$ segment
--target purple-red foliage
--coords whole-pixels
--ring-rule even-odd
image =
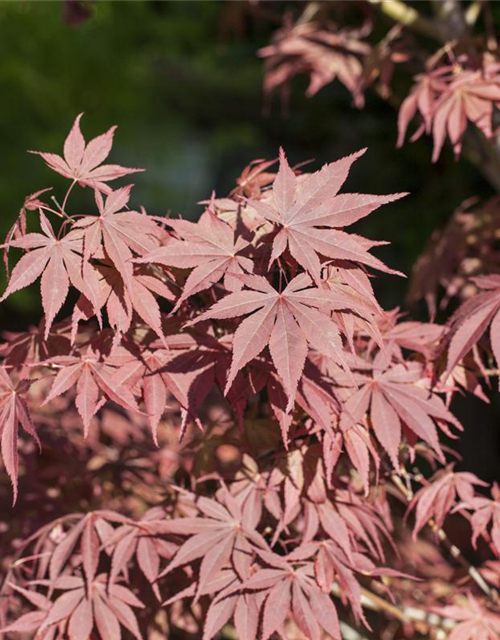
[[[376,195],[343,193],[343,185],[360,151],[308,174],[291,168],[282,149],[277,173],[269,171],[274,163],[261,161],[247,166],[230,197],[210,199],[198,222],[152,216],[129,208],[131,185],[112,190],[106,182],[137,170],[101,164],[111,151],[113,129],[85,144],[78,115],[64,145],[64,156],[40,153],[49,167],[72,181],[60,207],[48,203],[43,190],[28,198],[4,245],[7,261],[12,249],[22,252],[11,274],[3,299],[41,279],[43,322],[27,332],[6,335],[0,350],[0,423],[2,459],[21,509],[34,510],[29,493],[41,492],[48,501],[70,490],[68,484],[80,471],[88,486],[58,511],[44,515],[36,528],[27,522],[8,539],[0,618],[1,633],[32,632],[38,640],[182,637],[212,639],[230,623],[241,640],[299,637],[315,640],[342,638],[342,624],[378,628],[370,609],[390,615],[399,603],[403,608],[401,630],[409,639],[421,624],[403,611],[420,607],[452,619],[452,638],[494,638],[499,628],[498,613],[488,609],[472,573],[461,575],[463,605],[434,581],[437,559],[405,535],[404,503],[416,509],[415,535],[428,524],[440,533],[450,512],[469,516],[474,546],[480,538],[498,557],[500,520],[496,488],[492,501],[475,493],[484,483],[471,474],[446,468],[427,483],[412,470],[419,459],[435,467],[446,463],[441,433],[453,438],[463,428],[448,406],[453,391],[465,388],[461,362],[489,326],[493,353],[498,356],[498,275],[476,280],[482,291],[457,312],[449,327],[401,320],[398,310],[383,311],[371,287],[372,270],[394,273],[370,251],[380,244],[344,229],[406,194]],[[19,424],[37,441],[64,440],[62,460],[53,461],[61,482],[28,476],[36,458],[27,441],[19,437]],[[96,210],[72,215],[69,194],[78,186],[94,189]],[[490,582],[500,581],[497,564],[488,564]],[[413,577],[425,578],[417,598],[413,593]],[[70,317],[57,320],[63,305]]]

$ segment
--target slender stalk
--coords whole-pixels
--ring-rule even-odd
[[[61,211],[65,214],[65,209],[69,196],[71,193],[77,181],[78,180],[74,179],[68,189],[65,196],[61,207]]]
[[[307,4],[303,12],[297,21],[297,25],[302,24],[306,24],[312,21],[316,16],[319,12],[321,8],[321,3],[317,1],[314,1]]]
[[[417,607],[408,606],[398,607],[392,603],[388,602],[378,595],[366,588],[361,587],[361,604],[365,608],[375,612],[383,612],[389,617],[397,620],[402,623],[406,624],[414,622],[426,623],[432,628],[439,628],[444,631],[448,631],[454,628],[457,624],[454,620],[440,616],[436,614]],[[335,582],[332,588],[332,594],[337,597],[340,597],[340,586]]]

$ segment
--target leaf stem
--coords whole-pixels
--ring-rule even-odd
[[[61,208],[62,214],[63,212],[66,216],[65,209],[69,196],[73,189],[77,181],[78,180],[74,179],[71,184],[67,191],[62,204]]]

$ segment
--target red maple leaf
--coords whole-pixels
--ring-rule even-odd
[[[452,468],[419,490],[410,504],[409,510],[416,508],[416,519],[413,533],[414,537],[433,518],[438,529],[442,527],[446,517],[456,502],[458,496],[465,504],[471,504],[474,498],[474,486],[488,486],[487,483],[481,481],[474,474],[467,472],[455,472]]]
[[[20,258],[13,270],[8,285],[0,301],[17,291],[28,286],[41,276],[41,289],[42,303],[45,314],[45,338],[47,339],[54,319],[64,302],[69,291],[70,282],[75,288],[91,297],[86,281],[82,277],[82,241],[81,234],[73,230],[61,238],[56,238],[51,223],[40,210],[40,225],[43,233],[30,233],[10,241],[9,246],[23,249],[28,252]]]
[[[83,114],[79,114],[75,120],[71,130],[64,143],[64,158],[56,154],[34,151],[30,152],[40,155],[51,169],[58,173],[79,183],[83,186],[90,186],[95,189],[108,193],[110,189],[106,182],[119,178],[132,173],[144,171],[143,169],[131,168],[125,168],[118,165],[104,165],[100,164],[108,157],[111,150],[114,132],[117,126],[112,127],[105,133],[86,143],[80,129],[80,121]]]
[[[224,277],[224,285],[230,292],[241,289],[243,284],[237,276],[253,272],[254,262],[241,254],[248,244],[240,235],[236,240],[234,231],[227,223],[221,220],[211,211],[207,210],[202,215],[197,223],[181,220],[168,220],[167,224],[174,229],[180,239],[170,238],[165,246],[158,248],[136,261],[140,263],[154,263],[172,267],[193,269],[184,284],[182,294],[177,301],[174,311],[189,297],[210,287]]]
[[[406,425],[415,435],[429,443],[438,454],[442,456],[435,422],[452,424],[462,430],[461,425],[437,395],[419,383],[425,379],[422,367],[419,363],[406,363],[383,367],[376,360],[371,377],[358,373],[355,377],[357,389],[350,393],[345,403],[341,424],[344,430],[363,420],[369,410],[370,421],[378,441],[387,452],[395,469],[399,468],[399,447],[402,436],[402,424]],[[381,354],[382,363],[385,357]]]
[[[293,279],[281,293],[276,291],[263,276],[242,276],[242,281],[249,289],[225,297],[187,325],[191,325],[207,319],[223,319],[252,314],[240,324],[234,335],[233,344],[233,356],[226,386],[228,392],[238,371],[259,354],[268,343],[274,365],[283,382],[288,398],[287,412],[292,408],[298,383],[303,371],[309,345],[346,367],[342,341],[338,327],[328,314],[329,310],[345,307],[345,301],[333,291],[313,287],[309,276],[302,274]]]
[[[84,579],[76,576],[61,576],[55,583],[56,590],[64,592],[52,602],[48,597],[37,592],[12,585],[14,589],[39,608],[35,611],[23,615],[16,621],[0,630],[2,632],[23,632],[36,631],[36,637],[41,640],[53,638],[57,631],[57,637],[63,637],[63,630],[67,629],[68,637],[75,639],[85,639],[91,637],[94,627],[102,640],[113,640],[121,637],[121,627],[125,628],[138,640],[143,640],[133,608],[144,608],[142,602],[127,588],[122,585],[115,584],[107,587],[105,574],[100,574],[91,583],[92,590],[86,589]],[[45,584],[43,580],[37,581],[38,585]]]
[[[472,594],[468,594],[465,606],[454,605],[450,605],[440,608],[436,608],[436,612],[443,616],[451,618],[457,621],[457,625],[452,630],[449,636],[449,640],[497,640],[500,635],[500,615],[485,608]]]
[[[76,385],[76,398],[75,405],[83,421],[86,436],[90,427],[91,419],[108,398],[130,411],[140,412],[133,394],[127,388],[118,384],[113,378],[116,368],[108,362],[104,361],[89,347],[85,353],[80,355],[55,357],[46,363],[60,368],[54,379],[51,389],[44,401],[44,405]]]
[[[416,83],[410,94],[403,102],[400,109],[398,121],[399,134],[398,139],[398,146],[402,146],[408,125],[415,115],[419,113],[423,122],[412,137],[412,141],[417,139],[425,132],[433,134],[434,145],[432,161],[437,162],[447,136],[450,141],[457,157],[461,151],[463,138],[469,122],[473,124],[488,138],[493,137],[493,111],[500,101],[500,89],[497,66],[485,57],[478,69],[475,60],[470,60],[465,54],[458,57],[454,64],[442,66],[416,77]]]
[[[368,253],[368,249],[377,244],[355,235],[346,233],[338,229],[349,225],[368,215],[378,207],[408,195],[403,193],[384,196],[360,194],[338,194],[354,161],[363,154],[364,150],[325,166],[320,170],[309,175],[300,181],[290,167],[282,149],[280,153],[280,167],[272,188],[272,197],[269,203],[259,200],[249,200],[248,204],[256,210],[262,217],[275,225],[277,232],[273,242],[270,263],[277,259],[287,247],[293,257],[311,276],[317,284],[321,283],[321,256],[332,259],[360,263],[377,269],[394,273],[379,260]]]
[[[280,631],[287,617],[292,616],[303,634],[311,640],[320,640],[322,628],[335,639],[341,638],[337,612],[332,600],[317,584],[312,563],[303,561],[298,553],[298,558],[294,558],[293,553],[284,558],[272,553],[260,552],[260,555],[271,568],[262,568],[242,584],[240,589],[246,591],[264,590],[267,594],[262,615],[262,640],[268,640],[276,631]]]
[[[291,79],[296,75],[304,73],[310,75],[310,82],[307,92],[308,97],[314,96],[322,87],[337,79],[351,92],[356,107],[362,107],[364,103],[362,87],[364,73],[362,59],[370,53],[370,45],[359,40],[360,31],[349,29],[330,31],[320,29],[314,24],[304,24],[288,25],[276,32],[273,43],[259,50],[259,55],[266,59],[266,74],[264,88],[270,94],[277,86],[287,90]]]
[[[31,381],[22,381],[15,385],[4,368],[0,367],[0,430],[2,458],[13,487],[13,500],[15,504],[17,497],[18,461],[17,444],[19,423],[25,431],[35,439],[39,447],[42,448],[31,419],[25,396],[28,389],[31,385]]]
[[[492,499],[480,496],[475,496],[471,499],[470,497],[464,500],[464,506],[473,510],[471,521],[472,531],[473,529],[472,544],[476,547],[478,538],[485,533],[491,521],[491,538],[497,550],[497,555],[500,554],[500,490],[497,483],[494,483],[491,490]]]
[[[462,304],[449,321],[447,372],[451,372],[458,363],[474,346],[481,338],[489,327],[491,348],[498,367],[500,364],[500,276],[495,274],[480,276],[470,279],[479,288],[480,292]]]
[[[222,487],[221,502],[204,497],[197,498],[196,505],[203,516],[182,518],[164,521],[162,532],[190,536],[181,546],[169,565],[159,576],[163,577],[175,569],[202,558],[196,587],[199,596],[210,580],[230,561],[241,578],[246,578],[255,550],[265,550],[269,548],[265,540],[256,529],[260,519],[260,513],[254,509],[252,503],[248,501],[241,504],[241,500],[232,496],[226,488]]]
[[[89,259],[103,250],[123,279],[125,285],[132,291],[133,267],[132,261],[134,254],[141,256],[156,248],[158,243],[159,228],[153,219],[144,214],[133,211],[123,210],[128,204],[132,184],[110,192],[105,201],[99,191],[95,191],[96,202],[100,216],[85,216],[74,224],[74,229],[82,230],[84,246],[84,259]]]

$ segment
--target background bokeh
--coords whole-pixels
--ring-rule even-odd
[[[371,238],[389,240],[392,245],[378,249],[377,254],[390,265],[408,274],[434,228],[443,224],[459,204],[469,196],[490,197],[492,190],[464,158],[456,163],[448,146],[436,166],[430,163],[431,141],[426,137],[397,151],[396,111],[370,91],[363,111],[354,108],[347,90],[335,81],[310,100],[304,96],[307,78],[297,78],[286,114],[278,96],[266,110],[262,93],[263,68],[257,53],[281,22],[284,12],[298,10],[294,2],[165,1],[95,2],[90,19],[73,25],[66,14],[64,2],[0,2],[0,232],[5,235],[27,194],[52,185],[56,196],[64,195],[66,180],[48,170],[41,159],[25,152],[30,149],[59,152],[76,114],[85,112],[81,128],[89,139],[115,124],[119,125],[110,161],[147,169],[133,178],[137,185],[131,203],[159,216],[168,212],[194,219],[202,209],[197,203],[214,192],[225,196],[244,166],[254,158],[275,158],[279,145],[283,145],[292,163],[314,158],[314,167],[367,146],[370,152],[355,165],[347,185],[348,190],[378,193],[409,191],[411,195],[398,203],[383,208],[358,225],[359,232]],[[497,431],[491,409],[468,398],[463,421],[486,422],[492,428],[474,431],[474,444],[468,439],[469,468],[496,467]],[[0,309],[1,329],[23,329],[40,318],[37,284],[30,291],[14,294]],[[407,285],[404,279],[384,276],[377,279],[377,295],[387,308],[403,303]],[[87,189],[71,198],[72,211],[93,205]],[[484,449],[492,451],[491,460],[485,458]]]

